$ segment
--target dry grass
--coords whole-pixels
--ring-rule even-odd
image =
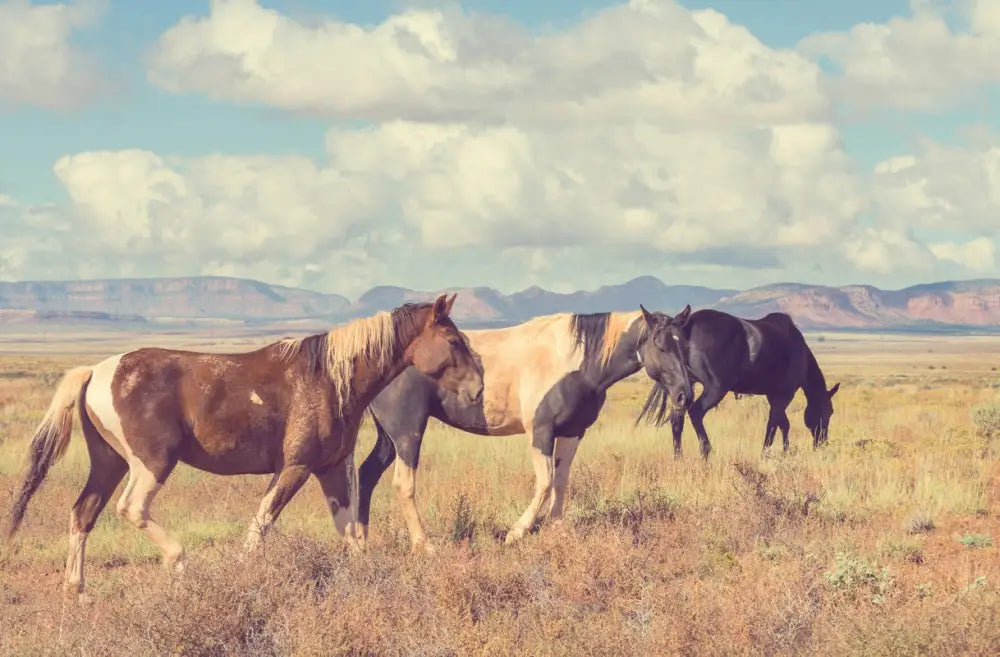
[[[996,338],[891,338],[828,335],[813,343],[831,381],[842,380],[829,447],[816,453],[801,422],[802,395],[791,406],[793,452],[760,458],[767,402],[729,397],[706,418],[714,449],[709,464],[701,463],[691,429],[685,430],[685,458],[674,461],[668,432],[631,424],[647,389],[641,375],[614,387],[606,409],[579,449],[571,480],[566,522],[546,525],[511,549],[502,545],[502,535],[527,503],[534,483],[523,438],[479,438],[431,423],[419,472],[418,505],[437,553],[413,556],[386,477],[375,492],[369,553],[351,556],[340,547],[317,485],[311,480],[284,511],[259,563],[244,567],[232,559],[266,484],[266,477],[214,477],[180,466],[157,499],[153,515],[188,547],[191,563],[182,577],[160,570],[157,551],[144,535],[106,511],[88,542],[87,577],[92,606],[67,605],[61,595],[68,512],[87,475],[87,456],[79,433],[36,497],[13,547],[0,554],[0,654],[478,655],[677,654],[997,654],[1000,650],[1000,470],[995,436],[976,429],[971,409],[1000,404],[1000,339]],[[0,356],[0,501],[7,508],[23,467],[27,439],[44,411],[60,371],[95,357],[59,355],[51,344],[41,356]],[[117,345],[96,342],[77,350],[112,353]],[[359,463],[374,440],[367,425],[361,439]]]

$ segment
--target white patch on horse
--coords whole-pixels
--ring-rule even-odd
[[[111,386],[124,353],[106,359],[95,366],[86,393],[86,404],[100,422],[105,440],[124,458],[131,464],[133,458],[132,451],[127,444],[124,438],[120,417],[114,407],[112,390]],[[127,377],[127,385],[133,377]]]
[[[251,402],[256,405],[263,405],[263,401],[257,393],[254,390],[251,394],[250,399]]]

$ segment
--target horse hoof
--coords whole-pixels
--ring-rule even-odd
[[[93,599],[86,593],[82,591],[78,591],[74,586],[72,589],[66,589],[65,591],[66,599],[75,601],[79,606],[88,606],[93,603]]]
[[[523,538],[524,530],[520,528],[515,528],[508,531],[505,540],[505,545],[511,545]]]

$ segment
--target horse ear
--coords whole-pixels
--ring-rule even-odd
[[[434,323],[448,316],[450,308],[447,301],[447,294],[443,294],[435,300],[432,308],[431,323]]]
[[[655,326],[656,322],[655,316],[651,313],[640,303],[640,308],[643,314],[644,321],[649,329],[651,329]]]
[[[828,392],[828,398],[831,398],[836,394],[840,387],[840,383],[838,381]]]
[[[450,315],[455,301],[457,297],[457,293],[454,293],[446,303],[446,314]]]
[[[684,326],[689,318],[691,311],[691,307],[688,303],[683,310],[674,317],[673,323],[678,326]]]

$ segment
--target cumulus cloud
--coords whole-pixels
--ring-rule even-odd
[[[885,221],[926,229],[949,229],[984,234],[1000,235],[1000,144],[980,143],[973,145],[948,145],[927,141],[917,155],[899,156],[885,161],[876,166],[873,183],[873,193],[879,216]]]
[[[994,240],[988,237],[979,237],[963,244],[958,244],[951,242],[932,244],[930,249],[938,259],[954,262],[970,270],[977,271],[989,271],[995,269],[996,263],[995,257],[996,247]]]
[[[861,23],[844,32],[829,32],[810,35],[797,44],[799,51],[812,56],[826,58],[840,70],[829,79],[830,89],[838,97],[860,108],[892,108],[910,110],[931,110],[955,106],[985,85],[1000,83],[1000,0],[965,0],[957,4],[958,16],[949,22],[950,4],[911,0],[911,16],[891,18],[887,23]]]
[[[329,19],[305,23],[248,0],[215,0],[207,16],[185,18],[162,36],[148,55],[149,78],[164,89],[323,115],[336,125],[327,132],[324,161],[293,155],[175,157],[141,150],[83,152],[62,157],[53,167],[71,202],[56,211],[0,203],[26,236],[0,256],[0,275],[32,276],[43,264],[79,275],[229,274],[358,294],[377,282],[428,287],[485,284],[510,289],[531,284],[594,286],[650,272],[673,282],[747,286],[781,277],[823,281],[943,272],[988,271],[995,266],[991,222],[997,211],[997,152],[990,146],[956,148],[929,143],[917,151],[887,159],[867,176],[845,154],[819,67],[798,51],[771,49],[715,11],[689,11],[669,0],[634,0],[541,36],[494,16],[467,13],[457,8],[404,11],[370,28]],[[53,241],[72,249],[73,259],[45,260]],[[988,12],[978,8],[975,39],[993,29]],[[364,126],[347,128],[345,119],[362,119]]]
[[[90,27],[106,9],[107,0],[83,0],[69,4],[32,5],[28,0],[9,0],[0,4],[0,107],[26,105],[57,109],[73,108],[86,103],[105,87],[105,83],[94,61],[69,43],[74,32]]]
[[[264,103],[289,110],[371,120],[474,121],[511,121],[521,123],[611,122],[655,121],[674,130],[685,126],[813,120],[823,117],[828,110],[816,67],[793,52],[769,49],[745,29],[713,11],[690,12],[671,0],[637,0],[604,10],[560,32],[538,36],[497,16],[466,13],[461,8],[417,9],[395,14],[371,29],[331,19],[306,24],[260,6],[256,0],[213,0],[208,17],[186,17],[162,36],[148,55],[150,81],[174,92],[200,92],[217,99]]]
[[[362,174],[399,202],[404,221],[418,229],[427,248],[476,246],[517,247],[570,246],[589,244],[651,245],[661,252],[682,253],[765,241],[779,249],[816,245],[836,235],[858,210],[859,194],[833,127],[822,123],[785,124],[748,130],[664,131],[662,125],[637,123],[596,129],[575,127],[553,132],[513,127],[421,124],[393,122],[366,131],[332,131],[327,139],[333,166]]]

